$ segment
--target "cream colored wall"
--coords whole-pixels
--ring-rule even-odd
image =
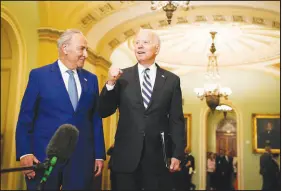
[[[255,154],[253,153],[252,142],[252,138],[253,134],[252,129],[253,129],[252,124],[252,113],[256,113],[263,114],[267,113],[274,114],[280,113],[280,99],[277,99],[275,104],[272,100],[261,100],[261,102],[253,103],[246,103],[242,102],[237,104],[236,105],[240,108],[242,116],[242,122],[244,131],[243,132],[243,153],[244,161],[243,159],[244,179],[244,189],[253,189],[251,190],[261,189],[262,182],[262,178],[259,174],[259,160],[260,154]]]
[[[241,171],[241,184],[241,189],[252,190],[261,189],[262,179],[259,173],[259,154],[254,154],[252,148],[252,113],[280,113],[280,102],[279,98],[275,100],[267,100],[263,99],[257,102],[247,102],[247,103],[243,100],[233,103],[238,113],[240,123],[237,127],[239,126],[241,133],[237,134],[237,140],[240,135],[242,142],[242,149],[241,160],[242,164]],[[202,140],[206,138],[209,134],[203,134],[204,130],[202,126],[203,122],[208,119],[201,118],[201,114],[206,107],[205,102],[198,100],[198,102],[190,103],[184,105],[184,113],[192,113],[192,154],[194,155],[196,163],[196,173],[193,177],[193,181],[197,186],[198,189],[205,189],[203,182],[205,182],[204,176],[205,176],[202,164],[203,164],[202,155],[207,151],[200,150],[205,146]],[[237,149],[240,149],[237,144]],[[241,151],[238,150],[239,155]],[[209,130],[205,131],[208,133]]]
[[[37,67],[46,66],[44,65],[50,64],[57,60],[58,58],[58,51],[56,41],[52,41],[40,39],[39,42],[38,56],[37,63]],[[37,35],[38,37],[38,34]]]
[[[8,128],[4,135],[5,140],[10,140],[10,142],[4,144],[3,162],[5,167],[15,167],[19,165],[15,160],[15,141],[14,135],[20,104],[26,85],[28,77],[28,71],[35,67],[37,62],[37,56],[38,42],[36,29],[37,29],[39,22],[39,18],[37,10],[37,2],[26,2],[21,4],[17,2],[1,1],[1,19],[4,19],[8,24],[5,26],[2,22],[1,24],[9,30],[10,41],[13,54],[12,65],[12,74],[9,97],[6,126]],[[1,175],[1,189],[24,189],[23,176],[19,173],[9,173],[5,175]]]

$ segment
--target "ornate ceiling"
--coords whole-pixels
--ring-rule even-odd
[[[90,47],[96,54],[109,60],[113,52],[117,51],[121,52],[129,58],[134,59],[132,48],[132,37],[137,33],[140,28],[149,28],[155,31],[161,37],[161,51],[157,58],[158,64],[181,76],[182,85],[184,89],[184,94],[192,96],[194,86],[201,87],[205,82],[203,78],[207,63],[207,56],[211,43],[210,31],[216,31],[215,44],[218,56],[219,70],[225,85],[230,86],[234,93],[241,92],[237,96],[252,96],[242,92],[247,92],[249,87],[252,87],[254,93],[261,96],[261,90],[258,85],[259,83],[257,79],[247,80],[248,76],[251,75],[262,79],[256,71],[262,71],[280,78],[280,1],[191,1],[189,11],[178,10],[174,13],[171,25],[167,25],[166,17],[164,11],[152,11],[150,8],[150,2],[132,1],[114,1],[101,3],[87,12],[81,21],[81,25],[87,28],[87,37]],[[264,82],[261,83],[271,92],[279,93],[278,84],[271,78],[263,77]],[[235,72],[242,76],[242,80],[235,83],[233,77]],[[195,79],[193,84],[189,83],[191,78]],[[252,74],[248,73],[249,70],[253,72]]]

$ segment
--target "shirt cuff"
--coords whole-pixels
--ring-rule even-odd
[[[116,84],[112,85],[106,84],[106,87],[108,91],[110,91],[114,89],[115,85]]]
[[[105,161],[103,159],[96,159],[94,160],[98,160]]]
[[[22,156],[21,155],[20,160],[24,157],[28,155],[34,155],[32,154],[26,154]]]

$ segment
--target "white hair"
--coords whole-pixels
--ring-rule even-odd
[[[147,32],[153,35],[154,40],[158,41],[157,42],[157,44],[160,48],[161,40],[160,42],[160,38],[153,30],[149,29],[146,29],[140,28],[139,33],[142,32]]]
[[[63,32],[57,41],[57,46],[59,50],[62,46],[62,45],[67,43],[72,39],[73,35],[78,34],[82,34],[83,36],[83,34],[80,30],[76,29],[68,29],[64,32]]]

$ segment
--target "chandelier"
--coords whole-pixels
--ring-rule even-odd
[[[158,10],[162,8],[166,13],[168,24],[171,24],[171,20],[173,15],[173,12],[178,8],[176,7],[181,7],[186,11],[188,10],[188,6],[190,1],[151,1],[151,10]]]
[[[228,99],[228,96],[232,93],[231,89],[227,87],[223,87],[218,83],[209,83],[204,85],[204,88],[196,88],[195,87],[194,92],[198,95],[196,96],[202,100],[206,97],[206,102],[209,107],[212,111],[213,112],[220,102],[220,97],[225,97],[223,98]],[[211,53],[208,57],[208,63],[207,68],[206,75],[205,75],[208,80],[212,80],[219,79],[220,77],[218,70],[218,66],[217,57],[215,54],[216,50],[214,42],[214,39],[217,32],[210,32],[212,39],[212,44],[210,50]]]
[[[230,106],[226,105],[220,105],[216,107],[216,110],[221,111],[223,111],[224,117],[225,121],[227,117],[227,112],[232,111],[232,108]]]

